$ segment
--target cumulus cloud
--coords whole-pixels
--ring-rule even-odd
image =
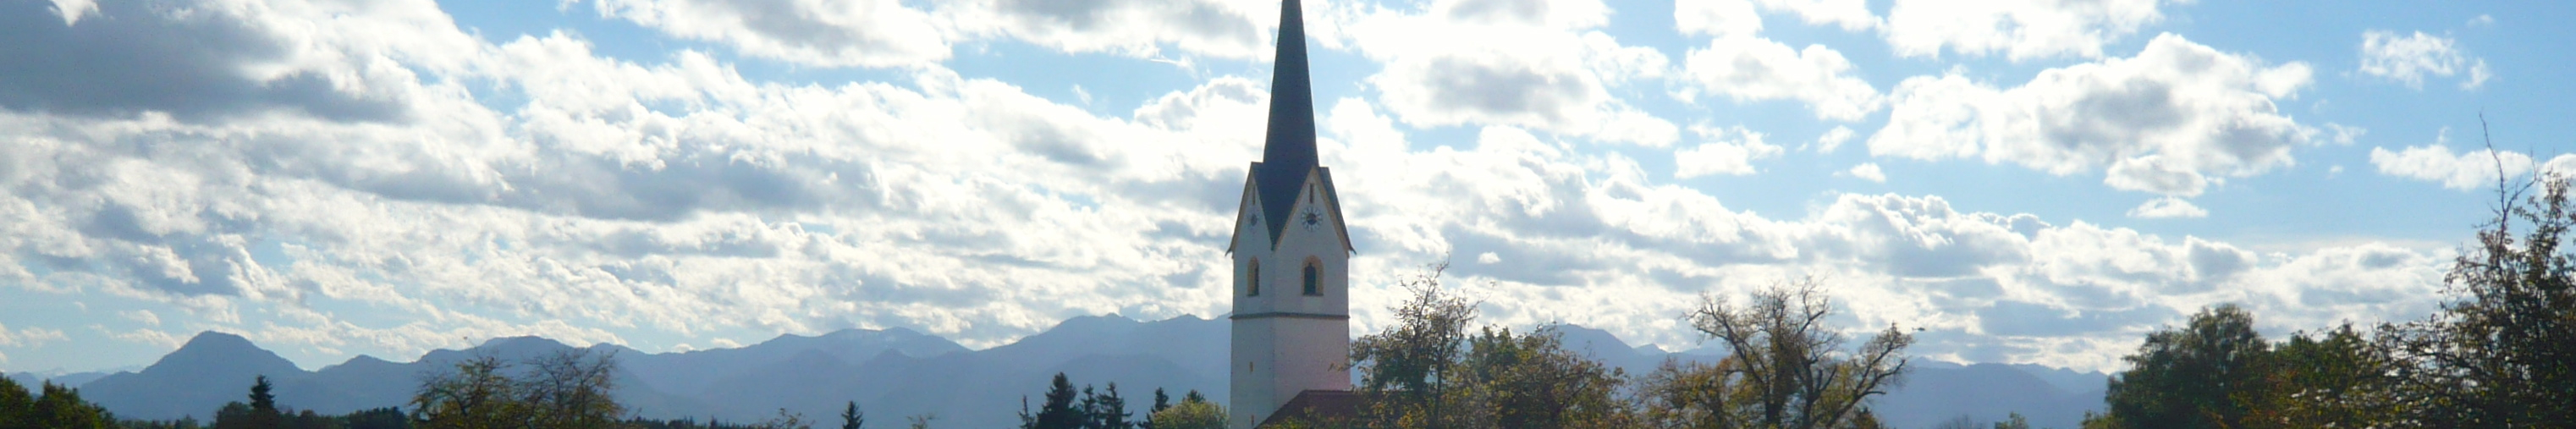
[[[2532,171],[2536,165],[2533,157],[2518,152],[2481,149],[2456,153],[2440,142],[2432,145],[2407,147],[2393,152],[2385,148],[2373,148],[2370,154],[2370,161],[2381,174],[2437,183],[2446,188],[2460,190],[2471,190],[2498,183],[2500,178],[2518,177]],[[2560,155],[2538,166],[2549,171],[2576,171],[2576,155]]]
[[[1699,145],[1677,150],[1672,157],[1676,167],[1675,178],[1687,178],[1714,175],[1749,175],[1759,172],[1751,163],[1758,160],[1778,156],[1784,151],[1782,147],[1764,142],[1764,135],[1741,127],[1723,128],[1704,126],[1694,126],[1691,130],[1705,141]]]
[[[1845,30],[1858,31],[1873,29],[1882,25],[1881,19],[1870,12],[1863,0],[1759,0],[1759,5],[1768,10],[1789,12],[1801,17],[1809,24],[1834,24]]]
[[[20,92],[0,108],[0,281],[14,298],[107,300],[154,310],[129,316],[161,324],[99,336],[169,347],[183,329],[235,329],[308,362],[358,352],[400,356],[473,338],[533,333],[580,344],[677,337],[676,344],[731,346],[776,333],[900,325],[989,347],[1079,314],[1217,315],[1226,302],[1223,242],[1247,162],[1257,156],[1266,99],[1258,77],[1213,76],[1143,102],[1122,116],[1053,102],[1007,82],[961,76],[933,65],[906,66],[902,82],[782,83],[750,80],[719,55],[683,50],[647,63],[606,58],[573,33],[484,42],[449,23],[430,1],[200,13],[206,28],[250,28],[292,43],[279,60],[232,60],[265,79],[313,70],[339,94],[398,105],[402,115],[349,118],[269,98],[235,97],[254,114],[182,113],[203,100],[120,100],[96,110],[65,109],[75,92]],[[1354,321],[1362,331],[1386,325],[1385,306],[1403,298],[1383,276],[1442,255],[1475,256],[1451,271],[1490,299],[1494,323],[1572,322],[1674,347],[1695,339],[1673,317],[1699,293],[1735,294],[1808,273],[1827,277],[1861,326],[1918,325],[1960,341],[1926,342],[1922,354],[2106,368],[2145,331],[2209,302],[2240,302],[2288,321],[2383,318],[2424,308],[2446,255],[2369,244],[2265,256],[2207,239],[1956,208],[1940,195],[1826,194],[1802,213],[1755,213],[1674,181],[1623,151],[1583,150],[1577,137],[1674,147],[1681,130],[1607,95],[1672,70],[1653,49],[1622,45],[1594,29],[1608,24],[1596,2],[1461,2],[1355,17],[1350,38],[1362,55],[1388,63],[1370,82],[1383,98],[1336,100],[1322,120],[1324,164],[1333,168],[1362,254],[1354,259]],[[837,9],[783,23],[756,20],[758,7],[820,7],[796,4],[617,3],[617,18],[704,10],[707,39],[736,50],[763,43],[830,61],[918,61],[918,51],[845,53],[815,40],[867,41],[851,28],[787,31],[860,18],[874,9]],[[1749,172],[1787,150],[1742,127],[1698,127],[1673,176]],[[2211,85],[2278,99],[2289,91],[2224,79],[2240,64],[2214,60],[2221,73],[2160,80],[2099,78],[2116,88]],[[1473,126],[1472,140],[1425,145],[1397,123]],[[2066,81],[2172,60],[2147,56],[2051,72]],[[2203,152],[2125,149],[2073,157],[2093,169],[2132,155],[2203,156]],[[2026,157],[2033,140],[1974,141],[1972,155]],[[44,9],[33,22],[68,30],[126,18],[105,2],[98,13],[68,26]],[[2033,125],[2055,117],[1998,108],[1989,121]],[[1531,101],[1460,88],[1526,88]],[[524,101],[489,107],[475,93],[502,92]],[[2024,96],[1949,77],[2000,100]],[[2071,119],[2134,111],[2103,108],[2064,114]],[[61,335],[0,330],[12,342]]]
[[[1998,89],[1957,74],[1908,78],[1892,92],[1889,124],[1867,139],[1872,155],[1927,159],[1981,157],[1990,163],[2008,162],[2060,175],[2105,168],[2105,183],[2115,188],[2177,196],[2196,196],[2228,176],[2249,176],[2292,163],[2291,147],[2313,141],[2316,130],[2298,123],[2275,106],[2310,83],[2311,70],[2302,62],[2268,66],[2254,58],[2226,53],[2168,34],[2150,41],[2137,56],[2048,69],[2020,87]]]
[[[1706,48],[1695,48],[1688,53],[1684,68],[1693,83],[1712,94],[1723,94],[1739,102],[1769,100],[1796,100],[1808,105],[1818,118],[1853,121],[1879,109],[1882,101],[1876,89],[1855,75],[1852,64],[1837,51],[1821,45],[1810,45],[1802,49],[1793,49],[1785,44],[1757,37],[1733,36],[1714,39]]]
[[[2186,200],[2174,197],[2163,197],[2147,201],[2127,212],[2127,216],[2135,218],[2155,219],[2174,218],[2202,218],[2207,216],[2208,212]]]
[[[1610,85],[1661,76],[1669,61],[1652,48],[1624,46],[1592,28],[1606,23],[1606,8],[1597,1],[1533,1],[1443,1],[1421,16],[1382,9],[1355,19],[1346,31],[1363,54],[1384,64],[1384,69],[1365,80],[1382,95],[1384,106],[1408,124],[1419,126],[1501,125],[1652,146],[1666,146],[1678,138],[1679,128],[1610,95]]]
[[[37,327],[14,329],[9,328],[5,325],[0,325],[0,346],[15,347],[42,347],[46,342],[59,341],[66,339],[65,334],[60,330]]]
[[[926,12],[907,7],[895,0],[863,0],[826,2],[785,0],[731,1],[678,0],[598,0],[594,9],[604,17],[627,20],[677,37],[722,43],[747,55],[797,63],[830,66],[857,66],[880,67],[919,64],[944,60],[949,54],[949,46]]]
[[[1677,0],[1675,7],[1677,30],[1687,35],[1703,35],[1723,37],[1756,36],[1762,28],[1762,21],[1750,0]]]
[[[2419,31],[2403,36],[2387,30],[2371,30],[2365,32],[2359,49],[2361,57],[2358,70],[2364,74],[2404,83],[2410,88],[2420,88],[2426,76],[2441,77],[2461,76],[2459,87],[2463,89],[2476,89],[2493,77],[2486,62],[2455,47],[2455,39],[2429,35]]]
[[[1840,175],[1844,175],[1883,184],[1887,178],[1881,168],[1875,163],[1863,163],[1845,171]]]
[[[1992,1],[1972,0],[1897,0],[1891,5],[1883,35],[1898,55],[1936,57],[1944,50],[1967,56],[1982,56],[1999,52],[2016,61],[2061,56],[2101,57],[2103,46],[2137,32],[2141,27],[2162,21],[2161,0],[2118,0],[2075,2],[2043,0]]]
[[[1271,52],[1279,10],[1275,3],[1207,0],[1175,1],[1117,0],[1104,1],[978,0],[937,4],[937,20],[966,36],[1005,35],[1023,41],[1068,52],[1103,52],[1138,57],[1158,57],[1166,54],[1165,49],[1212,57],[1244,59],[1264,57]],[[1309,6],[1310,23],[1321,21],[1313,18],[1316,8]]]
[[[1843,144],[1847,142],[1857,134],[1853,130],[1845,126],[1838,126],[1820,135],[1816,142],[1815,151],[1819,153],[1833,153]]]
[[[1642,315],[1671,314],[1696,293],[1738,294],[1777,280],[1811,274],[1828,276],[1834,294],[1870,327],[1897,321],[1955,339],[1925,348],[1923,355],[2107,368],[2134,346],[2135,337],[2207,305],[2235,301],[2264,312],[2301,303],[2299,296],[2333,305],[2295,310],[2298,321],[2377,320],[2428,308],[2431,298],[2370,302],[2396,290],[2430,294],[2438,285],[2441,254],[2365,245],[2381,257],[2365,270],[2390,276],[2373,280],[2370,294],[2347,296],[2328,291],[2330,282],[2275,283],[2308,270],[2351,268],[2343,248],[2266,256],[2225,243],[2194,237],[2166,237],[2079,221],[2060,226],[2028,215],[1961,211],[1939,196],[1837,194],[1804,214],[1766,215],[1730,208],[1708,193],[1649,180],[1637,163],[1614,154],[1581,154],[1509,129],[1487,129],[1472,148],[1413,151],[1391,119],[1358,100],[1345,100],[1332,109],[1327,129],[1345,139],[1347,158],[1330,159],[1354,214],[1354,237],[1373,250],[1355,261],[1355,274],[1452,254],[1512,263],[1451,266],[1469,282],[1495,281],[1477,290],[1497,311],[1490,320],[1510,324],[1554,320],[1606,328],[1626,338],[1688,345],[1687,331],[1649,328],[1673,323]],[[1367,304],[1355,304],[1355,324],[1381,327],[1389,316]],[[1355,291],[1355,303],[1390,302],[1402,298],[1386,291]]]
[[[346,24],[328,22],[282,28],[271,23],[290,18],[270,8],[227,1],[206,2],[187,9],[162,8],[142,1],[50,5],[40,2],[13,2],[0,6],[0,39],[13,42],[0,45],[0,108],[108,118],[129,117],[148,113],[165,114],[185,121],[202,122],[280,112],[346,121],[389,121],[408,115],[408,94],[391,81],[406,78],[407,72],[371,67],[368,61],[391,52],[323,52],[334,42],[317,36],[313,30],[331,31]],[[339,10],[325,6],[318,12],[362,14],[384,10]],[[77,20],[84,13],[114,18]],[[402,55],[436,55],[435,49],[426,50]],[[64,10],[60,16],[46,10],[50,7]]]

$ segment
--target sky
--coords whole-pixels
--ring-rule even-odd
[[[990,348],[1082,315],[1221,318],[1228,307],[1228,229],[1249,164],[1260,155],[1279,3],[1261,0],[568,0],[562,1],[0,0],[0,371],[83,371],[144,366],[202,330],[237,332],[311,370],[364,354],[397,360],[517,334],[659,352],[743,346],[781,335],[901,327]],[[1701,346],[1681,316],[1696,305],[1807,277],[1823,283],[1844,329],[1919,328],[1914,357],[2114,370],[2145,334],[2214,304],[2245,306],[2266,335],[2427,316],[2443,300],[2442,272],[2494,206],[2497,180],[2573,165],[2576,52],[2576,4],[2545,2],[1794,0],[1306,0],[1322,164],[1333,169],[1353,241],[1353,335],[1386,327],[1398,277],[1446,261],[1448,284],[1480,301],[1484,324],[1574,323],[1673,351]]]

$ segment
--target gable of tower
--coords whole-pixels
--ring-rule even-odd
[[[1301,174],[1297,180],[1285,175],[1264,174],[1264,164],[1256,162],[1248,175],[1241,205],[1235,220],[1236,233],[1226,250],[1229,254],[1245,248],[1245,232],[1266,233],[1268,251],[1275,250],[1284,240],[1286,233],[1297,223],[1304,208],[1310,205],[1318,207],[1333,233],[1333,237],[1345,252],[1356,251],[1351,241],[1336,190],[1327,167],[1313,167],[1310,174]],[[1258,230],[1249,231],[1243,226],[1258,226]]]

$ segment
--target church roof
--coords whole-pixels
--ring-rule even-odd
[[[1306,390],[1301,392],[1255,426],[1262,427],[1286,423],[1293,421],[1312,424],[1321,423],[1349,423],[1358,421],[1363,398],[1355,392],[1335,390]]]
[[[1253,164],[1250,176],[1263,210],[1262,217],[1273,243],[1277,243],[1294,216],[1290,213],[1309,174],[1320,174],[1316,143],[1317,138],[1301,8],[1298,0],[1285,0],[1283,4],[1275,58],[1270,113],[1262,161]],[[1325,198],[1333,201],[1327,205],[1337,222],[1341,218],[1337,198],[1327,177],[1324,187]]]

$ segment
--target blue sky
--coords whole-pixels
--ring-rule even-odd
[[[0,371],[81,371],[146,364],[201,330],[238,332],[312,369],[362,354],[398,359],[517,334],[662,351],[723,347],[845,328],[907,327],[987,348],[1083,314],[1219,317],[1226,307],[1224,237],[1246,164],[1258,156],[1278,4],[1268,1],[949,2],[621,0],[550,2],[9,0],[0,25]],[[2423,316],[2439,302],[2441,270],[2488,212],[2498,160],[2482,151],[2489,134],[2511,176],[2565,167],[2571,102],[2570,6],[2548,2],[2316,2],[1701,0],[1670,2],[1559,0],[1309,1],[1306,6],[1321,146],[1353,218],[1355,335],[1384,326],[1392,276],[1444,258],[1493,324],[1575,323],[1672,349],[1697,346],[1678,316],[1703,295],[1731,296],[1804,275],[1824,279],[1854,330],[1894,324],[1925,328],[1916,356],[2109,370],[2147,332],[2209,304],[2236,303],[2254,310],[2267,334]]]

